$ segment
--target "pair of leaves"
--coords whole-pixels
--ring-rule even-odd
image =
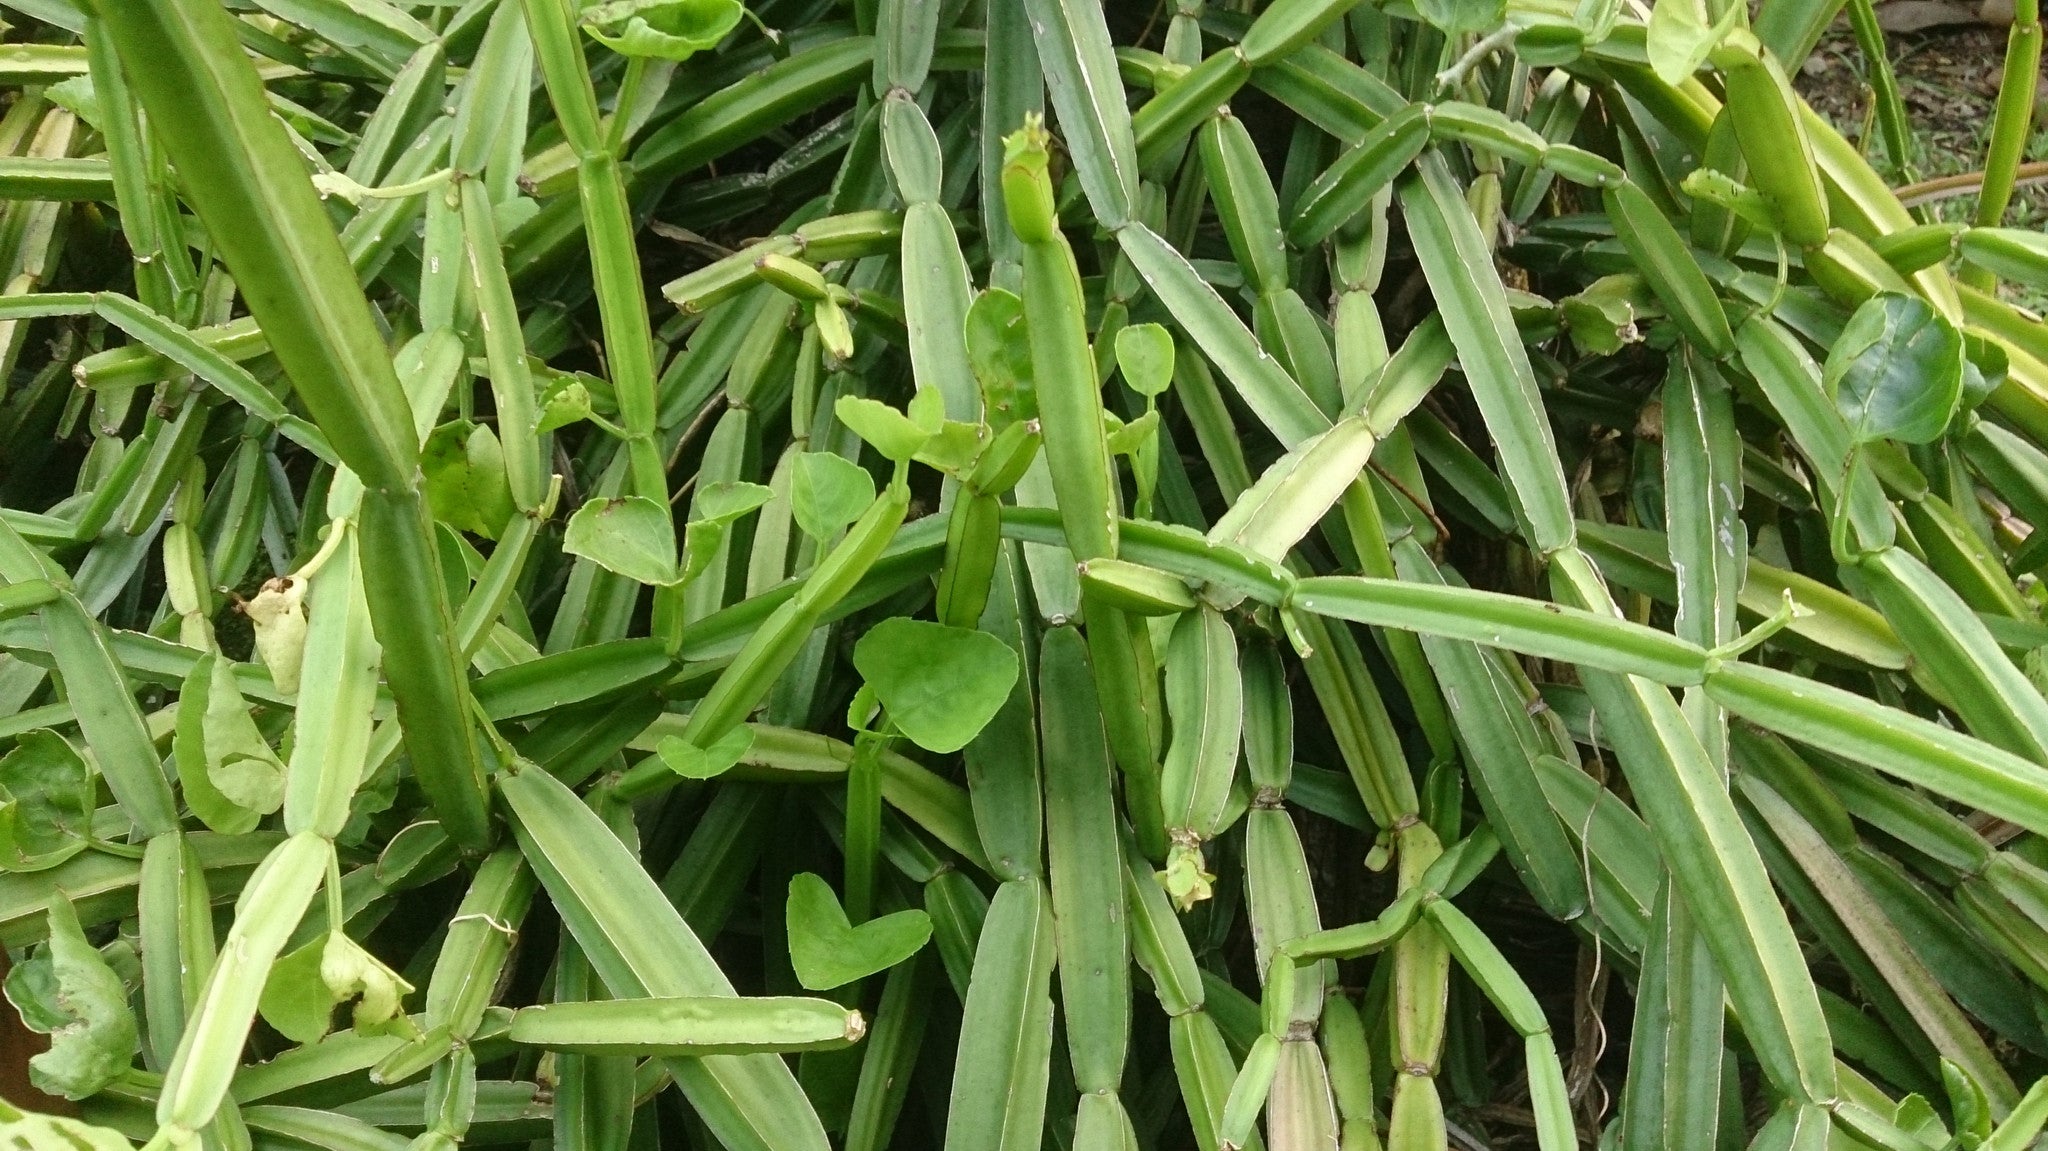
[[[1020,670],[1016,652],[992,634],[897,616],[875,625],[855,645],[853,660],[865,682],[899,731],[919,746],[936,753],[950,753],[966,746],[991,720],[1010,695]]]
[[[50,1036],[50,1050],[29,1060],[30,1082],[46,1093],[76,1100],[95,1094],[128,1070],[139,1047],[139,1029],[122,979],[85,937],[69,899],[60,894],[52,896],[48,912],[49,939],[35,955],[12,970],[5,981],[5,994],[29,1029]]]
[[[182,685],[172,746],[173,754],[186,804],[208,828],[228,835],[253,831],[262,817],[279,809],[283,799],[285,767],[254,721],[236,683],[231,664],[212,652],[197,661]]]
[[[1929,443],[1942,436],[1964,399],[1966,361],[1964,340],[1958,330],[1919,297],[1883,292],[1859,306],[1829,352],[1823,375],[1824,388],[1846,420],[1854,440],[1860,444],[1888,438],[1908,443]]]
[[[834,411],[840,421],[885,458],[895,463],[903,463],[915,458],[928,442],[940,434],[945,424],[943,398],[935,387],[916,390],[903,412],[877,400],[858,396],[842,396],[835,403]]]
[[[678,586],[697,576],[711,562],[731,522],[759,508],[773,496],[772,488],[745,482],[721,482],[700,487],[693,500],[692,517],[685,527],[684,554],[678,563],[673,520],[667,504],[641,495],[589,500],[576,510],[565,530],[563,551],[588,559],[607,570],[640,583],[661,586]]]
[[[314,1043],[331,1031],[334,1008],[353,1001],[352,1024],[357,1034],[370,1035],[407,1030],[411,1024],[402,1011],[404,998],[414,988],[374,956],[341,933],[330,931],[276,961],[266,982],[258,1005],[263,1018],[279,1033],[299,1044]]]
[[[84,849],[89,842],[95,794],[92,774],[83,757],[63,737],[45,729],[20,735],[13,750],[0,760],[0,871],[21,872],[39,871],[58,865]]]
[[[422,447],[421,468],[429,503],[436,518],[459,530],[495,540],[516,509],[506,476],[503,447],[495,433],[487,426],[456,419],[435,428]]]
[[[916,954],[931,937],[932,923],[926,912],[916,909],[903,910],[852,926],[831,887],[818,875],[806,872],[793,876],[789,884],[786,917],[790,961],[800,983],[811,991],[826,991],[892,967]]]
[[[587,33],[614,51],[623,55],[682,61],[701,50],[712,48],[736,26],[745,11],[739,0],[619,0],[586,9],[580,18]]]

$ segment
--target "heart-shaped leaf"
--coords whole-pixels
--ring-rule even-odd
[[[989,633],[896,616],[871,628],[854,647],[854,663],[899,730],[922,748],[943,754],[958,751],[974,738],[1009,697],[1019,671],[1015,650]]]
[[[741,724],[713,742],[708,748],[701,748],[677,736],[664,737],[658,744],[657,753],[665,764],[680,776],[693,779],[709,779],[723,774],[737,764],[754,743],[754,729]]]
[[[822,543],[831,539],[862,514],[875,498],[875,484],[869,472],[851,460],[832,452],[805,452],[795,458],[792,472],[790,494],[793,515],[802,530],[813,539]]]
[[[49,730],[34,730],[19,736],[14,749],[0,760],[0,871],[23,872],[43,870],[67,860],[86,847],[93,810],[94,791],[90,772],[82,756],[64,738]]]
[[[48,907],[48,941],[35,955],[12,970],[5,981],[5,994],[29,1029],[51,1036],[49,1050],[28,1060],[30,1081],[44,1092],[75,1100],[92,1095],[128,1071],[139,1044],[139,1029],[122,980],[84,936],[73,906],[62,894],[52,895]]]
[[[790,961],[800,983],[808,990],[827,991],[892,967],[917,953],[930,938],[932,926],[926,911],[913,909],[892,913],[853,927],[829,885],[819,876],[806,872],[792,876],[789,886],[786,916]]]
[[[1119,368],[1127,385],[1140,394],[1150,397],[1162,394],[1170,387],[1175,359],[1175,347],[1171,336],[1165,327],[1156,323],[1144,323],[1126,326],[1116,333],[1115,352]]]
[[[1844,416],[1857,443],[1889,438],[1908,443],[1928,443],[1940,437],[1956,411],[1962,392],[1964,356],[1961,334],[1927,303],[1913,296],[1886,292],[1873,297],[1857,309],[1830,352],[1824,371],[1824,387]]]
[[[675,562],[676,544],[671,513],[666,505],[642,495],[585,501],[570,519],[564,534],[563,551],[588,559],[611,572],[644,584],[670,585],[682,578]]]
[[[433,430],[422,449],[421,467],[429,502],[436,518],[457,529],[495,540],[515,510],[505,473],[503,449],[495,433],[489,427],[458,419]]]

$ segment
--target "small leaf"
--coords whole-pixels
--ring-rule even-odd
[[[588,559],[611,572],[644,584],[667,585],[679,582],[673,521],[667,505],[641,495],[587,501],[572,515],[564,534],[563,551]]]
[[[1677,85],[1690,78],[1706,59],[1711,50],[1723,41],[1746,11],[1746,5],[1730,5],[1719,20],[1711,23],[1698,0],[1655,0],[1647,26],[1646,53],[1653,70],[1666,84]]]
[[[915,909],[900,911],[852,927],[831,887],[820,877],[809,872],[796,874],[790,881],[786,917],[790,961],[800,983],[811,991],[827,991],[892,967],[916,954],[931,937],[932,923],[926,912]]]
[[[1127,384],[1139,394],[1150,397],[1162,394],[1170,387],[1175,359],[1175,347],[1171,336],[1165,327],[1156,323],[1142,323],[1124,327],[1116,333],[1115,352],[1119,368]]]
[[[221,657],[210,652],[195,663],[181,686],[173,738],[173,755],[185,804],[208,829],[225,834],[242,834],[254,829],[261,816],[232,802],[212,783],[206,742],[207,716],[213,666]]]
[[[252,719],[227,661],[216,658],[211,663],[211,681],[206,699],[205,736],[207,774],[217,791],[231,803],[262,816],[272,813],[282,805],[284,766]]]
[[[944,403],[942,394],[934,386],[916,389],[905,410],[911,422],[928,437],[938,435],[944,424]]]
[[[963,478],[974,466],[988,442],[985,424],[948,420],[943,422],[939,432],[928,440],[914,457],[916,461],[948,474]]]
[[[1973,411],[2004,383],[2009,373],[2009,357],[2000,342],[1965,331],[1964,338],[1965,358],[1961,405],[1961,411]]]
[[[421,468],[429,501],[436,518],[460,530],[495,540],[515,510],[505,473],[502,445],[491,428],[460,419],[436,427],[422,448]]]
[[[794,460],[790,492],[793,517],[807,536],[821,543],[830,540],[862,514],[875,498],[875,484],[869,472],[852,461],[832,452],[805,452]]]
[[[740,20],[744,7],[736,0],[619,0],[585,9],[581,18],[587,33],[619,54],[682,61],[699,51],[714,47]]]
[[[361,1035],[411,1031],[412,1023],[402,1012],[403,998],[414,988],[374,956],[341,933],[328,932],[274,962],[259,1001],[259,1012],[272,1027],[299,1044],[315,1043],[331,1030],[334,1007],[353,1000],[352,1026]]]
[[[593,410],[591,397],[587,386],[573,376],[563,376],[549,387],[543,398],[543,407],[535,430],[536,434],[543,434],[587,419]]]
[[[897,727],[917,745],[938,754],[958,751],[975,737],[1008,698],[1019,672],[1016,652],[992,634],[903,617],[889,618],[868,631],[855,646],[854,663]]]
[[[1126,423],[1121,423],[1109,430],[1106,436],[1106,443],[1111,455],[1131,455],[1150,442],[1159,423],[1159,413],[1154,409]]]
[[[694,521],[728,523],[756,510],[773,498],[773,489],[765,485],[742,481],[720,481],[703,485],[697,491],[692,501],[690,519]]]
[[[1000,423],[1036,417],[1032,364],[1021,300],[1017,295],[998,287],[983,291],[969,307],[963,331],[970,364],[979,384],[993,423]],[[995,420],[999,414],[1007,419]]]
[[[273,963],[259,1001],[259,1012],[269,1025],[294,1043],[305,1044],[316,1042],[330,1031],[335,998],[319,975],[326,939],[325,934],[280,957]]]
[[[1829,353],[1824,372],[1824,386],[1849,425],[1852,435],[1859,444],[1887,438],[1909,443],[1928,443],[1940,437],[1958,408],[1963,383],[1963,342],[1957,330],[1920,298],[1888,292],[1874,297],[1858,308]]]
[[[716,520],[693,520],[686,524],[683,546],[683,563],[677,582],[687,583],[696,579],[717,559],[718,550],[728,533],[724,522]]]
[[[25,872],[47,869],[69,859],[87,846],[93,810],[94,791],[91,774],[82,756],[63,737],[46,729],[21,734],[14,748],[0,762],[0,871]]]
[[[657,746],[657,753],[665,764],[680,776],[693,779],[710,779],[726,773],[743,758],[754,742],[754,729],[740,724],[705,748],[701,748],[677,736],[664,737]]]
[[[872,446],[885,458],[893,462],[900,462],[912,459],[931,435],[909,417],[884,403],[869,398],[849,395],[840,397],[835,403],[834,410],[839,420],[863,440]]]
[[[5,982],[5,994],[30,1029],[50,1036],[50,1050],[29,1059],[30,1081],[44,1092],[74,1100],[89,1097],[128,1071],[139,1048],[139,1028],[121,979],[84,936],[73,906],[61,893],[51,896],[48,913],[49,940],[33,957],[11,970]]]

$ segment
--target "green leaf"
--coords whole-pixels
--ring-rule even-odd
[[[139,1046],[139,1029],[122,980],[84,936],[73,906],[61,893],[51,897],[48,913],[49,939],[34,956],[8,973],[4,993],[30,1029],[50,1036],[50,1050],[29,1060],[31,1083],[44,1092],[75,1100],[93,1095],[127,1071]]]
[[[839,397],[833,409],[839,420],[887,459],[897,463],[912,459],[937,429],[936,425],[928,431],[912,418],[877,400],[851,395]]]
[[[719,549],[727,534],[726,523],[716,520],[694,520],[686,523],[683,545],[683,564],[675,582],[687,583],[696,579],[717,559]]]
[[[876,490],[872,476],[856,463],[832,452],[805,452],[794,460],[790,493],[793,515],[801,529],[814,540],[824,543],[833,538],[872,504]]]
[[[282,805],[285,767],[254,722],[236,684],[230,663],[218,658],[211,660],[211,680],[206,698],[205,723],[206,774],[220,795],[236,806],[263,816],[275,811]]]
[[[423,447],[420,464],[430,505],[436,518],[457,529],[495,540],[515,509],[505,472],[502,446],[491,428],[460,419],[436,427]]]
[[[682,61],[701,50],[712,48],[736,26],[745,10],[739,0],[619,0],[586,9],[580,17],[587,33],[619,54]]]
[[[948,753],[961,749],[984,728],[1009,696],[1020,669],[1015,651],[992,634],[901,617],[887,619],[868,631],[855,646],[854,663],[895,724],[912,741],[931,752]]]
[[[1822,384],[1843,415],[1858,444],[1887,438],[1909,443],[1927,443],[1939,438],[1956,412],[1962,393],[1964,356],[1961,334],[1928,304],[1916,297],[1884,292],[1860,305],[1828,354]]]
[[[225,834],[241,834],[253,830],[261,817],[255,812],[234,803],[221,793],[212,780],[207,740],[209,702],[214,666],[221,658],[210,652],[195,663],[181,687],[173,741],[173,755],[185,804],[209,829]]]
[[[773,497],[773,489],[763,485],[738,481],[721,481],[705,485],[693,499],[690,519],[685,526],[682,567],[674,582],[686,583],[696,578],[716,559],[731,522],[759,508]]]
[[[926,441],[914,458],[918,462],[962,479],[972,469],[989,441],[983,424],[946,420],[936,435]]]
[[[1171,335],[1164,326],[1156,323],[1143,323],[1124,327],[1116,333],[1115,346],[1117,362],[1127,384],[1139,394],[1150,397],[1162,394],[1170,387],[1175,357],[1175,348]]]
[[[970,365],[978,381],[993,424],[1036,417],[1033,368],[1022,302],[1017,295],[1001,288],[991,288],[981,293],[968,308],[964,333]]]
[[[800,983],[809,990],[824,992],[897,965],[920,951],[931,936],[932,924],[927,912],[914,909],[895,912],[853,927],[829,885],[816,874],[805,872],[793,876],[789,884],[786,917],[790,961]]]
[[[60,1151],[132,1151],[133,1146],[126,1137],[113,1130],[63,1117],[19,1110],[0,1100],[0,1147],[51,1148]]]
[[[1415,0],[1415,9],[1423,19],[1447,34],[1475,33],[1489,31],[1500,24],[1506,12],[1506,0]]]
[[[720,481],[706,484],[698,489],[692,501],[690,519],[694,522],[708,522],[729,523],[756,510],[773,498],[773,489],[765,485],[742,481]]]
[[[1152,410],[1126,423],[1118,423],[1110,428],[1106,436],[1107,448],[1112,455],[1129,455],[1138,451],[1151,441],[1160,420],[1158,410]]]
[[[2010,363],[2004,346],[1998,342],[1969,332],[1964,332],[1965,357],[1961,404],[1961,411],[1973,411],[2004,383],[2009,373]]]
[[[754,730],[744,724],[733,728],[704,749],[678,736],[664,737],[657,746],[657,753],[665,764],[680,776],[692,779],[710,779],[726,773],[742,759],[754,743]]]
[[[1711,23],[1698,0],[1656,0],[1647,25],[1646,50],[1652,68],[1666,84],[1677,85],[1692,76],[1715,46],[1719,44],[1746,13],[1747,5],[1730,5],[1719,20]]]
[[[562,550],[586,558],[609,571],[644,584],[671,586],[683,578],[676,565],[676,544],[672,517],[666,504],[638,495],[586,501],[572,516],[565,530]]]
[[[92,776],[82,756],[62,737],[48,730],[34,730],[19,736],[15,747],[0,762],[0,871],[25,872],[51,868],[85,849],[90,831],[94,794]]]
[[[412,1031],[412,1023],[402,1012],[404,996],[414,990],[410,984],[364,949],[341,933],[328,932],[274,962],[259,1001],[259,1011],[270,1025],[295,1043],[306,1044],[318,1041],[331,1030],[335,1006],[353,1001],[352,1026],[357,1033],[367,1035]]]
[[[280,957],[273,963],[259,1001],[259,1011],[265,1021],[286,1038],[303,1045],[315,1042],[328,1033],[336,1000],[321,977],[321,961],[327,937],[323,934],[303,946]]]
[[[587,419],[593,410],[590,393],[586,385],[573,376],[563,376],[550,386],[544,396],[542,410],[535,429],[535,434],[543,434]]]
[[[941,392],[935,386],[916,389],[906,408],[906,412],[912,424],[928,437],[937,435],[944,426],[945,418],[944,400]]]

